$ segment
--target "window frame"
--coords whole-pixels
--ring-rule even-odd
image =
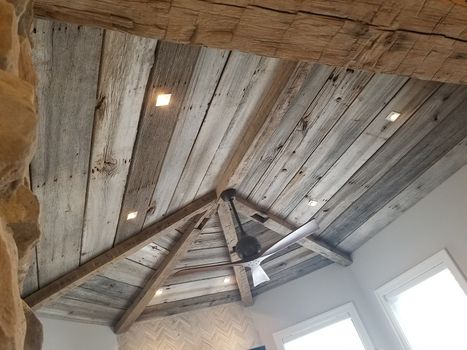
[[[292,340],[304,335],[308,334],[348,318],[350,318],[363,345],[366,350],[372,350],[374,347],[361,319],[360,318],[354,304],[350,302],[343,305],[296,324],[273,334],[273,336],[277,349],[281,350],[285,350],[284,342]]]
[[[385,315],[397,337],[401,345],[404,350],[412,350],[408,340],[391,307],[390,298],[403,292],[428,279],[437,273],[447,268],[452,274],[466,295],[467,295],[467,280],[452,258],[447,250],[443,249],[437,253],[421,262],[375,290],[375,292],[378,302],[383,310]]]

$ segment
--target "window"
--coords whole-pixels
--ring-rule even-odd
[[[330,311],[274,334],[274,339],[279,350],[307,350],[311,349],[322,350],[369,350],[373,348],[361,321],[353,304],[350,303]]]
[[[447,252],[443,250],[380,288],[376,292],[378,299],[396,332],[404,349],[417,350],[437,350],[441,349],[460,350],[467,349],[467,335],[465,331],[467,323],[467,308],[466,283],[464,278]]]

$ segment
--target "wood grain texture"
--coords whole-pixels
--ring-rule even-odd
[[[81,254],[81,262],[85,262],[106,250],[112,247],[118,222],[119,214],[129,168],[145,90],[150,70],[154,62],[155,40],[136,37],[131,35],[109,31],[105,33],[103,44],[99,83],[94,125],[88,191]]]
[[[394,166],[360,197],[357,205],[351,206],[320,234],[328,241],[337,243],[344,239],[371,217],[375,213],[417,178],[421,175],[467,136],[467,120],[464,115],[467,107],[467,99],[454,108],[448,117],[440,123],[436,129],[431,132],[416,145]]]
[[[171,200],[180,179],[193,146],[198,136],[199,131],[203,123],[229,56],[229,51],[202,48],[200,52],[197,63],[190,81],[182,107],[178,115],[178,119],[172,136],[152,198],[152,206],[154,210],[149,211],[145,219],[145,225],[148,225],[159,219],[166,214],[169,209]]]
[[[224,0],[213,3],[181,0],[163,1],[140,1],[129,4],[123,0],[104,2],[93,0],[81,0],[71,3],[65,0],[40,0],[35,3],[36,14],[65,21],[127,31],[136,34],[184,43],[230,49],[289,59],[312,61],[335,66],[343,66],[379,72],[406,75],[423,79],[463,83],[467,82],[466,54],[467,50],[467,8],[464,3],[440,0],[420,2],[416,0],[376,1],[350,1],[328,2],[316,1],[298,2],[289,0],[278,3],[265,0],[233,2]]]
[[[338,244],[343,249],[347,251],[353,251],[357,249],[367,241],[424,197],[445,181],[450,176],[467,164],[467,139],[464,139],[444,156],[427,170],[419,177],[358,228],[350,235]]]
[[[379,113],[344,153],[322,177],[312,186],[310,191],[306,194],[294,209],[288,215],[288,219],[292,222],[299,225],[303,224],[312,218],[325,204],[350,178],[358,169],[366,163],[381,146],[400,128],[404,126],[404,124],[436,90],[440,87],[440,83],[428,82],[410,79],[397,94]],[[389,122],[385,117],[392,111],[397,111],[401,114],[396,122]],[[282,206],[280,202],[273,207],[279,212],[283,212],[285,208],[290,208],[287,204]],[[314,200],[318,203],[312,207],[308,205],[310,200]]]
[[[231,291],[205,295],[183,300],[150,306],[148,306],[140,317],[137,322],[160,317],[164,317],[176,314],[214,306],[233,302],[240,301],[240,296],[239,291],[236,289]]]
[[[314,216],[320,224],[321,230],[325,230],[331,223],[353,203],[358,202],[359,197],[369,188],[373,186],[381,177],[401,160],[407,152],[433,130],[437,128],[441,122],[447,118],[455,107],[467,97],[467,91],[464,87],[455,85],[445,84],[440,87],[404,124],[381,148],[372,156],[370,160],[363,165],[339,190]]]
[[[40,217],[42,236],[37,248],[39,272],[39,287],[43,286],[78,266],[81,245],[88,170],[99,64],[102,42],[102,30],[38,20],[35,25],[35,32],[32,37],[36,49],[32,53],[38,76],[38,98],[40,119],[38,135],[38,148],[31,166],[31,186],[41,204]]]
[[[251,98],[257,102],[258,96],[249,96],[248,92],[250,81],[254,81],[256,76],[261,59],[260,57],[237,52],[233,52],[230,56],[223,73],[203,123],[185,166],[183,173],[178,183],[177,188],[171,200],[170,207],[175,208],[194,199],[198,193],[199,188],[216,152],[231,124],[237,118],[246,117],[239,113],[240,106],[246,99]],[[216,184],[211,184],[211,190]]]
[[[161,235],[166,231],[179,227],[184,220],[188,220],[192,217],[212,208],[215,198],[215,194],[211,193],[201,198],[171,215],[143,230],[138,234],[131,238],[124,241],[102,254],[82,265],[78,268],[40,289],[25,299],[29,306],[36,309],[53,299],[67,293],[68,291],[81,284],[86,280],[100,272],[113,263],[130,255],[150,243],[156,235]]]
[[[220,221],[224,234],[228,249],[230,253],[230,261],[236,261],[240,260],[239,256],[234,250],[234,248],[238,242],[237,234],[228,203],[224,201],[220,201],[218,208],[218,213]],[[245,267],[241,266],[233,266],[235,277],[240,293],[242,302],[245,306],[249,306],[253,304],[253,300],[249,283],[246,272]]]
[[[138,129],[138,136],[134,147],[130,172],[128,177],[115,240],[118,243],[139,231],[143,226],[146,215],[151,206],[151,201],[155,186],[158,180],[166,152],[180,111],[201,49],[186,46],[161,42],[157,47],[155,63],[151,72],[146,93],[142,114]],[[155,102],[158,94],[167,93],[172,94],[169,106],[157,106]],[[129,212],[138,212],[137,217],[132,220],[126,220]]]
[[[320,133],[320,129],[310,128],[314,147],[310,147],[312,152],[307,152],[307,142],[301,143],[295,152],[304,156],[296,158],[292,157],[288,160],[288,165],[276,177],[274,183],[263,196],[260,205],[283,217],[287,216],[289,210],[297,204],[303,196],[303,189],[309,189],[321,178],[365,129],[406,82],[406,78],[386,75],[375,75],[368,83],[359,95],[357,100],[350,104],[343,115],[332,125],[323,127],[325,133]],[[280,207],[280,211],[274,204]],[[300,148],[304,148],[303,152]]]
[[[156,292],[165,282],[168,277],[173,271],[177,262],[186,252],[193,241],[200,232],[199,225],[202,225],[202,222],[211,211],[207,211],[202,214],[195,216],[190,224],[175,245],[157,268],[157,271],[146,281],[144,286],[133,301],[130,306],[123,315],[116,323],[113,330],[117,333],[121,333],[126,331],[131,327],[134,322],[140,315],[153,297]]]

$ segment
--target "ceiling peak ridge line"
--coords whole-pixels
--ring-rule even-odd
[[[29,306],[35,310],[67,293],[67,292],[83,283],[90,278],[96,275],[108,266],[127,257],[152,242],[154,238],[163,234],[171,229],[178,227],[185,221],[190,219],[199,214],[213,209],[217,203],[216,193],[212,192],[194,201],[170,215],[140,231],[139,233],[116,245],[112,248],[85,263],[28,296],[24,299]]]
[[[261,224],[267,228],[283,236],[287,235],[292,231],[296,229],[296,227],[282,219],[278,218],[271,214],[264,212],[252,204],[238,196],[236,199],[236,204],[239,211],[244,215]],[[319,254],[326,258],[343,266],[348,266],[352,264],[352,259],[350,255],[335,248],[330,246],[324,242],[311,237],[302,239],[297,243],[303,246],[303,247]]]
[[[115,333],[122,333],[128,330],[139,316],[141,315],[155,294],[164,284],[168,277],[172,274],[175,267],[178,262],[186,253],[191,245],[198,236],[214,211],[214,209],[210,208],[203,213],[196,216],[190,220],[191,222],[182,235],[172,248],[161,264],[157,267],[156,271],[145,284],[145,285],[132,302],[130,306],[123,315],[116,323],[113,329]]]

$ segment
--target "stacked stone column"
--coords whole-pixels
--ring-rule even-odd
[[[32,3],[28,0],[0,0],[0,349],[5,350],[40,349],[42,342],[42,331],[40,323],[26,304],[21,300],[20,293],[21,287],[31,262],[34,247],[40,236],[38,223],[39,207],[37,200],[31,191],[28,176],[29,165],[35,150],[37,121],[35,87],[35,76],[31,58],[31,47],[29,37],[32,19]]]

